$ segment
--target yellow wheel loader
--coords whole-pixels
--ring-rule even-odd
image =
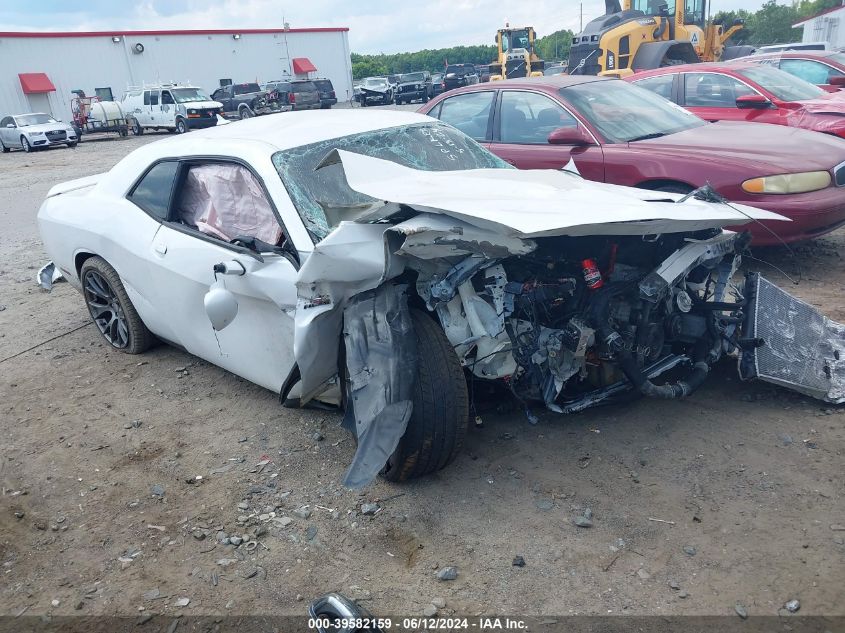
[[[708,22],[706,14],[706,0],[622,0],[605,0],[606,14],[589,22],[573,40],[569,60],[569,74],[625,76],[637,71],[672,65],[705,61],[718,61],[731,56],[725,45],[732,35],[744,26],[740,19],[728,27],[716,21]]]
[[[497,60],[489,65],[491,81],[538,76],[543,76],[544,61],[540,59],[535,50],[535,43],[536,35],[533,27],[512,28],[507,24],[505,28],[497,31],[496,40],[498,51]]]

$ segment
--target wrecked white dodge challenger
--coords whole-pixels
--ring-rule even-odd
[[[421,115],[396,112],[335,111],[264,117],[157,142],[134,151],[107,173],[54,186],[39,212],[40,234],[56,266],[82,293],[94,322],[112,347],[139,354],[159,338],[278,393],[287,405],[304,406],[341,386],[345,426],[357,436],[357,450],[345,483],[361,487],[380,472],[392,481],[416,477],[445,467],[460,449],[468,422],[467,375],[503,383],[526,409],[537,404],[558,412],[575,412],[635,390],[649,397],[682,398],[697,388],[720,357],[733,357],[744,378],[759,377],[835,403],[843,401],[843,329],[754,273],[736,285],[734,275],[748,237],[721,228],[753,221],[785,219],[767,211],[728,205],[706,190],[687,197],[588,182],[568,171],[516,171],[457,130]]]

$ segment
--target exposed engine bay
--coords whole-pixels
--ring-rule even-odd
[[[504,380],[518,400],[542,402],[556,412],[573,412],[601,403],[632,387],[649,397],[678,398],[688,395],[703,382],[711,366],[726,353],[760,342],[740,340],[744,301],[741,289],[730,284],[739,261],[739,253],[748,241],[746,236],[712,229],[690,234],[679,233],[656,236],[612,236],[539,238],[532,253],[498,260],[475,255],[458,261],[443,277],[417,282],[417,290],[438,317],[464,366],[478,378]],[[651,378],[680,365],[688,369],[685,379],[657,386]]]

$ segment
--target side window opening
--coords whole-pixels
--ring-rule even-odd
[[[646,89],[667,99],[672,100],[672,90],[675,74],[665,74],[651,77],[635,82],[635,85]]]
[[[162,221],[167,221],[169,212],[171,196],[179,165],[178,161],[163,161],[153,166],[134,187],[127,197],[132,202],[154,217]]]
[[[151,104],[150,97],[150,91],[144,91],[143,96],[143,101],[144,105],[149,105]]]
[[[687,73],[685,77],[685,105],[695,107],[736,108],[736,99],[740,96],[758,94],[741,82],[733,78],[724,75],[709,73]]]
[[[486,91],[459,95],[446,99],[442,102],[438,116],[440,120],[451,125],[476,140],[484,140],[486,136],[491,106],[495,95],[494,91]]]
[[[273,245],[282,245],[284,235],[270,202],[261,184],[251,171],[242,165],[234,163],[205,163],[189,165],[175,196],[175,213],[177,221],[203,234],[229,242],[236,237],[248,236]]]
[[[149,105],[158,105],[159,103],[159,92],[155,91],[149,93],[150,95],[150,100]]]
[[[164,104],[174,104],[174,101],[172,95],[169,91],[163,91],[161,94],[161,103]]]
[[[578,121],[560,105],[545,95],[528,92],[503,91],[501,101],[501,142],[520,144],[547,144],[550,133],[562,127],[577,127]]]

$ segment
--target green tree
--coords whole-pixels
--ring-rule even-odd
[[[569,53],[574,35],[572,31],[564,29],[539,38],[536,41],[535,46],[538,56],[547,61],[555,61],[568,59]]]
[[[729,46],[748,44],[751,38],[752,32],[749,23],[750,18],[752,14],[745,10],[739,10],[735,11],[719,11],[713,18],[714,21],[721,21],[726,31],[737,20],[744,20],[745,26],[731,37],[728,43]]]
[[[799,37],[799,33],[791,27],[801,19],[796,5],[783,5],[777,4],[776,0],[767,0],[760,9],[749,17],[747,23],[750,33],[750,43],[756,46],[779,43],[788,43],[794,41]]]

